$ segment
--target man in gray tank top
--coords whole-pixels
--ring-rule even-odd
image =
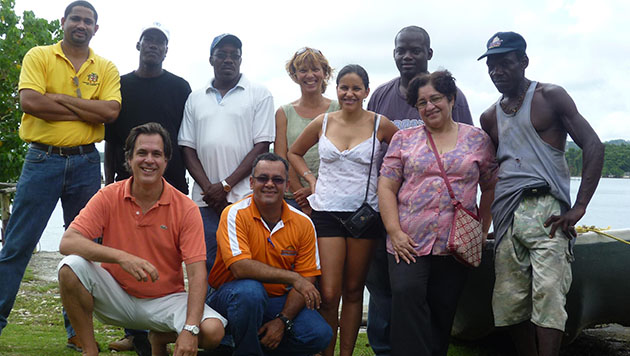
[[[524,72],[528,65],[525,40],[519,34],[512,32],[498,32],[487,41],[487,51],[479,59],[487,57],[488,74],[502,97],[483,113],[480,119],[482,127],[492,139],[497,150],[497,159],[500,165],[492,210],[495,242],[495,285],[492,303],[496,327],[509,326],[519,355],[558,355],[567,315],[564,306],[572,278],[570,263],[572,259],[571,245],[576,235],[574,226],[583,215],[600,179],[604,155],[604,147],[593,129],[577,110],[576,105],[566,91],[561,86],[531,81],[525,77]],[[583,152],[582,178],[575,204],[571,205],[569,191],[570,178],[564,154],[567,132]]]

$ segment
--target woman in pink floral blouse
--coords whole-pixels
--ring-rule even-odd
[[[456,197],[468,210],[475,211],[478,184],[482,192],[479,212],[483,223],[484,238],[490,226],[490,210],[497,167],[494,147],[488,135],[482,130],[469,125],[453,122],[452,110],[457,90],[454,78],[445,70],[419,76],[410,83],[408,90],[408,103],[418,109],[424,125],[399,131],[393,137],[383,163],[378,187],[379,205],[383,221],[388,234],[387,241],[390,280],[392,291],[392,315],[391,329],[392,355],[446,355],[457,302],[467,276],[467,268],[448,255],[446,244],[454,211],[446,186],[427,138],[426,129],[431,133]]]

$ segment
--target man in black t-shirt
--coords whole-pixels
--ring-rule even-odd
[[[162,125],[168,131],[173,142],[173,154],[163,177],[172,185],[183,193],[188,195],[188,186],[185,175],[185,168],[177,141],[178,134],[183,115],[184,105],[191,91],[190,87],[187,81],[163,69],[162,65],[168,50],[169,32],[159,23],[154,23],[144,29],[135,48],[139,51],[139,65],[138,69],[121,77],[121,93],[123,102],[122,107],[118,120],[112,124],[106,125],[105,141],[105,174],[106,184],[128,178],[130,175],[124,165],[124,143],[131,129],[136,126],[149,122],[156,122]]]
[[[188,194],[188,185],[185,175],[185,168],[177,141],[178,134],[183,115],[184,106],[191,89],[187,81],[163,69],[162,65],[167,52],[170,33],[160,23],[156,22],[144,28],[135,48],[139,51],[139,65],[137,70],[121,76],[121,94],[123,103],[119,117],[114,123],[105,125],[105,160],[104,164],[106,185],[131,177],[125,165],[124,148],[126,139],[133,127],[150,122],[157,122],[168,131],[172,142],[172,155],[163,176],[169,183],[184,194]],[[109,344],[109,349],[119,351],[135,350],[140,355],[151,355],[146,331],[125,329],[125,338]]]

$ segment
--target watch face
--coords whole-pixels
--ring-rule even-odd
[[[186,330],[190,332],[195,336],[199,334],[199,327],[195,325],[185,325],[184,330]]]

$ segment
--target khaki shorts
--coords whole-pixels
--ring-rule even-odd
[[[550,227],[544,227],[544,222],[552,215],[560,215],[560,204],[552,195],[545,195],[537,197],[524,197],[514,213],[514,221],[497,248],[495,256],[495,283],[492,302],[495,326],[499,327],[513,325],[529,320],[536,325],[564,331],[567,314],[564,307],[572,279],[571,264],[572,256],[569,250],[569,241],[559,228],[556,232],[554,238],[549,238]]]
[[[58,270],[65,265],[69,266],[77,276],[83,285],[94,298],[94,316],[100,321],[106,324],[141,330],[151,330],[161,332],[175,332],[180,333],[185,324],[187,308],[188,293],[184,292],[176,293],[158,298],[138,298],[131,296],[124,291],[113,277],[103,268],[99,265],[86,260],[80,256],[70,255],[61,260],[57,268]],[[225,328],[227,320],[207,305],[204,304],[204,312],[201,320],[212,318],[219,319]]]

